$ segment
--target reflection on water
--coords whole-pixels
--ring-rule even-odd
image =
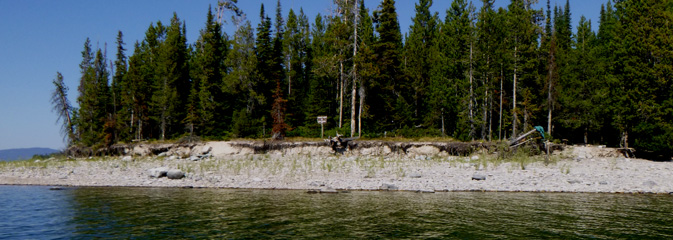
[[[473,239],[490,238],[597,238],[602,239],[625,238],[673,238],[673,196],[667,195],[566,194],[550,193],[475,193],[471,192],[426,194],[402,192],[356,192],[336,194],[307,194],[302,191],[130,188],[69,188],[59,191],[50,191],[48,187],[0,186],[0,214],[8,217],[0,218],[0,239],[12,238],[16,239],[37,238],[42,239],[65,238],[245,238],[465,238]]]

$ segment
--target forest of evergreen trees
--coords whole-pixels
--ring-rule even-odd
[[[484,6],[477,10],[469,0],[453,0],[443,20],[429,10],[433,0],[419,0],[407,34],[402,34],[393,0],[384,0],[372,10],[357,0],[334,0],[334,12],[325,16],[317,15],[311,20],[300,9],[283,16],[278,1],[273,22],[263,4],[259,9],[260,24],[254,26],[242,16],[234,1],[228,0],[213,8],[204,6],[207,19],[196,42],[188,44],[185,34],[185,24],[175,13],[168,23],[158,21],[149,25],[144,39],[133,44],[133,54],[128,56],[122,33],[118,32],[114,63],[101,49],[92,49],[89,38],[84,42],[76,109],[68,100],[68,91],[59,72],[54,82],[53,105],[63,123],[63,131],[70,145],[96,147],[142,139],[175,139],[197,136],[202,139],[259,138],[290,136],[320,137],[320,126],[316,121],[317,115],[329,116],[325,128],[342,134],[375,138],[392,137],[446,136],[465,141],[475,140],[492,141],[509,138],[538,125],[544,126],[555,140],[566,139],[573,143],[606,144],[671,155],[673,149],[673,0],[608,0],[601,8],[598,32],[592,31],[592,22],[580,16],[579,24],[573,30],[569,4],[532,9],[537,0],[512,0],[508,7],[495,9],[492,0],[481,0]],[[221,22],[213,10],[231,17],[236,28],[234,36],[223,33]]]

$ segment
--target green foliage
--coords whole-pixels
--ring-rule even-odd
[[[428,57],[437,38],[439,28],[437,23],[438,19],[437,13],[433,14],[430,13],[430,8],[432,4],[432,0],[421,0],[416,6],[416,14],[413,19],[413,24],[409,30],[409,35],[405,42],[405,50],[406,62],[404,70],[409,82],[411,83],[411,89],[405,94],[407,99],[411,101],[410,105],[413,110],[413,124],[422,124],[422,114],[429,111],[428,106],[425,101],[428,94],[428,81],[430,78],[430,69],[436,59]]]
[[[103,147],[118,142],[148,139],[175,139],[183,136],[198,139],[263,138],[284,130],[288,136],[316,138],[321,132],[316,116],[328,116],[325,135],[347,134],[352,124],[347,119],[349,110],[362,120],[362,137],[449,137],[462,140],[504,138],[550,121],[554,139],[638,148],[639,152],[670,156],[673,152],[673,96],[670,76],[673,76],[673,5],[672,1],[633,0],[608,1],[601,11],[598,32],[592,32],[592,23],[582,16],[573,32],[569,2],[562,6],[548,6],[546,13],[532,8],[533,1],[512,0],[507,8],[494,9],[493,0],[482,0],[482,8],[477,10],[466,0],[453,0],[443,21],[430,11],[433,1],[419,0],[409,30],[403,41],[394,0],[384,0],[371,15],[363,2],[333,1],[337,13],[326,17],[317,15],[311,25],[302,10],[292,9],[283,17],[279,0],[273,24],[261,5],[259,25],[254,30],[233,2],[222,4],[234,13],[235,33],[230,39],[209,7],[205,24],[193,44],[187,44],[185,23],[174,14],[167,26],[158,21],[149,25],[143,40],[134,44],[133,54],[127,57],[121,31],[117,35],[116,61],[111,69],[102,49],[93,49],[89,38],[85,42],[82,57],[76,109],[69,105],[62,76],[56,75],[52,104],[72,145]]]
[[[671,88],[670,78],[673,74],[673,31],[670,24],[673,19],[671,12],[670,1],[642,0],[644,1],[620,1],[615,4],[618,22],[616,27],[618,34],[613,35],[616,47],[614,54],[616,59],[614,73],[617,80],[615,84],[618,89],[623,91],[616,96],[618,106],[615,110],[614,119],[617,128],[622,131],[625,141],[624,145],[655,152],[659,152],[669,156],[673,153],[671,126],[673,119],[670,106]]]
[[[116,124],[112,130],[113,131],[114,141],[123,141],[129,139],[130,125],[129,127],[130,115],[131,113],[129,104],[123,104],[122,96],[124,91],[128,91],[125,81],[127,80],[126,75],[128,69],[127,62],[127,58],[125,53],[126,49],[124,48],[123,35],[121,31],[118,31],[116,43],[117,43],[117,48],[116,59],[114,63],[114,74],[112,78],[111,89],[111,93],[113,109],[112,112],[114,116],[114,121]]]
[[[166,29],[166,36],[164,41],[160,45],[156,67],[156,73],[153,85],[152,105],[154,112],[153,116],[155,121],[159,127],[159,139],[164,140],[182,132],[183,128],[180,123],[186,116],[186,105],[189,94],[191,88],[189,78],[188,58],[186,40],[184,33],[185,30],[175,12],[171,19],[171,23]]]
[[[384,0],[379,7],[380,10],[374,11],[373,18],[378,36],[377,42],[374,43],[373,49],[376,56],[375,60],[379,66],[378,75],[371,80],[368,97],[369,106],[377,106],[369,109],[369,113],[373,122],[369,124],[373,126],[374,131],[392,130],[399,123],[394,123],[393,120],[399,109],[395,107],[398,101],[406,103],[405,99],[397,100],[405,97],[410,87],[410,83],[405,80],[402,76],[401,59],[403,47],[401,34],[394,0]],[[402,115],[397,118],[407,118]]]
[[[291,131],[287,132],[287,137],[320,137],[320,133],[321,129],[319,124],[314,124],[314,126],[300,126],[291,130]]]
[[[150,87],[150,74],[145,70],[150,69],[148,58],[149,53],[145,42],[141,46],[137,41],[135,47],[136,51],[134,55],[129,58],[129,66],[128,71],[124,77],[125,79],[120,86],[123,90],[120,94],[123,113],[120,114],[121,119],[117,122],[128,121],[128,133],[130,136],[121,138],[120,141],[127,141],[133,139],[142,139],[147,135],[143,133],[143,126],[147,126],[149,121],[149,105],[151,96]],[[129,114],[128,118],[124,118],[125,114]]]
[[[89,146],[101,146],[105,143],[110,144],[110,142],[104,142],[107,134],[104,130],[104,125],[109,119],[110,108],[109,87],[108,83],[109,79],[109,73],[107,69],[107,60],[103,54],[101,49],[96,50],[95,58],[91,62],[84,64],[82,80],[80,87],[80,96],[76,99],[79,105],[78,132],[80,135],[79,141],[83,144]],[[89,40],[87,39],[84,52],[90,51]],[[85,59],[91,54],[87,53],[83,55]]]
[[[328,46],[325,39],[326,30],[325,21],[319,13],[315,18],[311,35],[313,40],[311,43],[311,52],[313,57],[310,61],[312,68],[309,72],[308,85],[308,96],[306,100],[305,116],[304,120],[305,124],[311,124],[315,122],[317,116],[327,115],[332,112],[332,102],[328,96],[330,96],[330,71]]]
[[[424,137],[441,137],[442,135],[441,130],[439,129],[428,129],[422,128],[407,127],[403,128],[397,129],[387,134],[387,137],[400,137],[405,138],[418,139]]]
[[[233,120],[232,125],[232,131],[233,137],[240,138],[252,137],[256,137],[258,133],[257,128],[259,121],[253,121],[249,115],[246,110],[239,110],[234,112]]]
[[[221,32],[222,26],[216,22],[209,6],[205,29],[201,31],[200,37],[194,45],[194,49],[190,58],[191,89],[190,93],[189,112],[187,117],[185,123],[196,126],[195,134],[205,136],[211,136],[215,135],[219,132],[224,131],[231,121],[232,110],[229,106],[233,103],[232,98],[223,89],[223,77],[226,73],[225,62],[227,51],[227,36]]]

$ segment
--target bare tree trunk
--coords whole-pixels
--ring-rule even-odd
[[[130,125],[129,132],[130,134],[133,130],[134,126],[134,118],[135,112],[132,108],[131,110]]]
[[[517,134],[516,128],[517,126],[517,121],[516,102],[517,104],[516,98],[517,86],[516,88],[517,82],[517,47],[515,42],[514,55],[514,65],[513,86],[513,94],[512,92],[513,98],[513,110],[512,108],[513,119],[512,138],[516,138]]]
[[[165,108],[167,107],[163,107],[161,117],[161,133],[160,140],[164,141],[163,140],[165,139],[166,125],[166,118],[165,114],[166,110]]]
[[[165,140],[166,126],[167,114],[168,108],[167,104],[163,104],[161,113],[161,122],[160,126],[161,130],[160,140]],[[164,98],[167,98],[167,94],[166,94],[168,86],[167,79],[165,76],[163,79],[163,88],[162,92],[164,93]],[[165,100],[162,102],[166,103]]]
[[[492,134],[492,130],[493,122],[492,124],[493,118],[493,109],[492,107],[493,99],[492,95],[489,95],[489,100],[488,117],[489,121],[488,125],[488,141],[491,142],[492,140],[493,132]]]
[[[470,58],[469,83],[470,86],[469,91],[469,101],[468,105],[469,113],[470,131],[469,135],[472,141],[474,141],[475,129],[474,125],[473,106],[473,98],[474,100],[473,91],[473,44],[471,39],[470,41]]]
[[[552,132],[552,107],[553,109],[552,94],[553,66],[554,56],[552,51],[551,59],[551,63],[549,67],[548,91],[548,125],[547,131],[551,136]]]
[[[340,61],[340,75],[339,79],[340,89],[339,97],[340,101],[339,108],[339,128],[343,127],[342,126],[343,112],[343,95],[344,91],[343,70],[343,63],[344,62]]]
[[[554,106],[554,104],[552,100],[552,93],[551,95],[552,84],[554,69],[555,62],[554,61],[554,53],[553,48],[554,40],[552,40],[552,48],[550,49],[550,53],[549,72],[549,76],[547,94],[547,106],[548,110],[547,119],[547,131],[551,136],[551,122],[552,118],[551,117],[552,109]]]
[[[523,123],[524,123],[522,130],[525,131],[528,129],[528,121],[529,117],[527,105],[524,105],[523,108],[524,119]]]
[[[142,139],[142,122],[140,118],[138,120],[138,127],[137,138],[138,140]]]
[[[364,106],[365,92],[365,90],[362,81],[360,81],[360,87],[359,92],[360,98],[360,102],[358,112],[359,110],[358,117],[358,136],[361,136],[362,131],[362,114]]]
[[[291,56],[290,56],[287,63],[288,69],[288,94],[287,99],[289,99],[291,95],[291,89],[292,75],[291,70],[292,72]]]
[[[490,109],[489,100],[490,95],[489,94],[489,90],[488,86],[489,82],[488,76],[489,78],[490,64],[490,55],[486,60],[486,71],[484,81],[483,83],[484,87],[484,97],[483,102],[484,100],[483,113],[483,122],[482,126],[483,130],[482,129],[483,134],[482,139],[485,140],[487,135],[490,142],[490,138],[491,131],[490,126],[490,122],[488,119],[488,113]],[[488,125],[488,131],[486,128],[487,123]]]
[[[441,127],[442,125],[441,130],[443,136],[447,135],[445,133],[444,117],[443,114],[443,110],[442,108],[441,115],[441,125],[442,123]]]
[[[355,129],[356,121],[355,123],[356,107],[356,89],[357,73],[356,62],[353,65],[353,76],[352,85],[351,108],[351,137],[353,137],[355,133]],[[357,51],[357,34],[358,6],[358,2],[359,1],[355,0],[354,11],[354,21],[353,26],[354,30],[353,51],[353,61],[355,62]]]
[[[547,131],[551,136],[552,130],[552,110],[551,93],[551,83],[550,81],[549,87],[549,91],[550,91],[548,95],[549,102],[548,117],[548,126]]]
[[[351,137],[353,137],[355,133],[355,127],[356,123],[355,119],[356,111],[356,97],[357,93],[356,92],[356,66],[354,63],[353,70],[353,78],[352,87],[351,106]]]
[[[489,75],[485,74],[483,83],[484,87],[483,105],[482,110],[483,108],[482,125],[482,140],[486,139],[487,130],[486,126],[487,122],[488,100],[487,102],[488,96],[488,86],[487,88],[488,80],[488,76]]]
[[[499,114],[499,140],[502,140],[502,122],[503,104],[503,86],[504,78],[502,65],[501,63],[500,85],[500,95]]]

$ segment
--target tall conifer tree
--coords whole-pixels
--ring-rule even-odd
[[[414,111],[415,124],[422,124],[426,114],[429,110],[425,102],[428,90],[428,84],[430,69],[433,63],[431,58],[427,57],[431,55],[430,50],[433,45],[438,33],[437,18],[437,13],[431,15],[430,8],[432,5],[432,0],[421,0],[415,7],[415,15],[413,18],[413,24],[409,30],[409,36],[405,44],[405,74],[411,83],[411,92],[407,93],[408,99],[412,100],[412,104]]]
[[[118,31],[117,40],[116,38],[117,48],[116,59],[114,63],[114,75],[112,78],[112,82],[111,86],[112,94],[113,113],[115,116],[115,137],[116,141],[124,141],[129,139],[129,125],[130,105],[124,105],[122,100],[123,92],[129,90],[124,88],[127,84],[125,83],[127,70],[127,59],[124,46],[122,31]]]
[[[409,90],[410,84],[404,81],[401,66],[402,37],[399,24],[394,0],[384,0],[379,7],[381,9],[374,12],[374,20],[379,38],[374,45],[374,51],[377,55],[376,60],[380,67],[379,76],[372,81],[369,97],[371,105],[379,107],[371,109],[370,113],[376,121],[379,131],[392,130],[396,128],[405,127],[411,123],[411,113],[407,101],[404,97]]]
[[[192,87],[193,100],[195,119],[193,119],[198,127],[198,134],[208,136],[213,136],[224,131],[225,127],[229,125],[232,114],[230,107],[231,103],[222,88],[222,81],[225,69],[225,57],[227,49],[226,36],[221,32],[222,26],[215,19],[209,6],[205,27],[200,33],[200,37],[194,45],[194,52],[191,69]]]

